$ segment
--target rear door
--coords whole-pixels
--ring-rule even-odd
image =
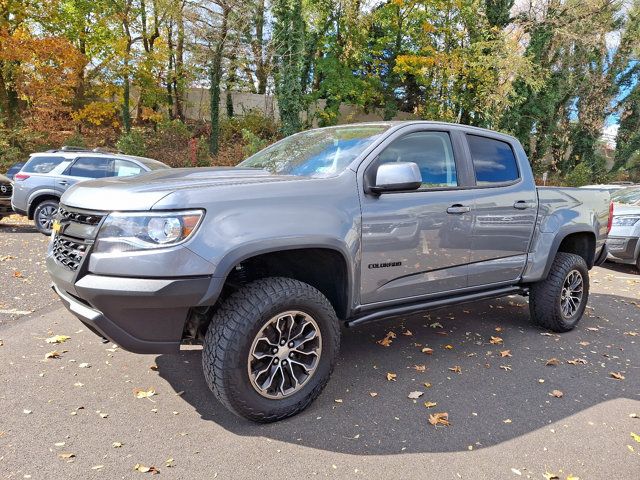
[[[71,185],[84,180],[103,178],[113,176],[113,159],[106,157],[87,157],[83,156],[77,158],[65,171],[62,175],[58,176],[55,180],[56,188],[63,194]]]
[[[465,177],[467,170],[462,162],[464,157],[458,133],[441,126],[434,130],[422,125],[403,128],[395,133],[372,154],[373,161],[364,166],[363,181],[372,181],[379,165],[390,162],[414,162],[420,167],[423,186],[417,191],[388,193],[380,195],[362,194],[362,214],[361,303],[366,304],[401,300],[465,288],[467,284],[467,266],[470,255],[472,210],[474,191],[465,189]]]
[[[468,283],[470,287],[517,280],[524,268],[537,214],[537,193],[529,170],[521,171],[517,159],[515,145],[498,135],[493,136],[488,131],[486,135],[464,134],[475,177],[475,191],[474,207],[472,212],[473,224]]]

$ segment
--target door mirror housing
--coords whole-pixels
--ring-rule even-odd
[[[369,188],[372,193],[381,194],[386,192],[409,191],[418,189],[422,184],[422,178],[420,170],[417,164],[412,162],[394,162],[380,165],[377,170],[375,184]]]

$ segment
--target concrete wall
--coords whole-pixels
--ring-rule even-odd
[[[248,110],[257,110],[269,117],[279,120],[277,101],[272,95],[263,95],[244,92],[232,92],[232,96],[235,115],[241,115]],[[209,120],[210,109],[208,88],[188,88],[185,112],[186,117],[191,120]],[[362,108],[354,105],[342,104],[340,108],[339,123],[349,123],[371,121],[378,121],[384,118],[381,110],[365,112]],[[226,116],[226,92],[222,91],[220,99],[220,116]],[[398,120],[406,120],[418,118],[416,116],[405,112],[401,112],[393,119]],[[320,100],[311,108],[311,112],[324,108],[325,100]]]

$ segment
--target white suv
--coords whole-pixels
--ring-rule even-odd
[[[14,185],[12,199],[13,210],[34,220],[36,228],[43,234],[50,235],[53,218],[57,210],[60,197],[71,185],[84,180],[137,175],[153,170],[170,168],[163,163],[149,158],[110,153],[98,149],[92,150],[73,147],[63,147],[62,149],[32,154],[29,160],[14,177]]]

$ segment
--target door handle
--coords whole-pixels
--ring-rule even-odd
[[[68,181],[64,180],[62,180],[58,182],[60,185],[68,185]]]
[[[515,202],[513,206],[515,209],[524,210],[530,207],[532,205],[531,204],[525,201],[521,200],[516,202]]]
[[[464,206],[460,204],[456,204],[446,209],[447,213],[452,214],[461,214],[465,213],[470,212],[471,208],[468,206]]]

